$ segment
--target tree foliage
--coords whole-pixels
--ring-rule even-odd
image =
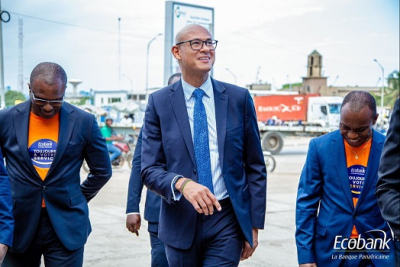
[[[7,90],[9,91],[5,92],[5,103],[6,107],[8,107],[16,105],[16,101],[24,101],[26,100],[25,95],[20,92],[11,90]]]
[[[400,90],[400,73],[397,69],[389,74],[387,78],[388,86],[384,88],[384,106],[387,107],[393,108],[394,106],[395,101],[399,98]],[[381,101],[381,93],[374,95],[377,105],[380,105]]]

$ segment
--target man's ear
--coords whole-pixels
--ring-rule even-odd
[[[373,125],[375,125],[375,123],[376,123],[379,116],[379,113],[377,113],[375,117],[373,119]]]
[[[172,53],[175,59],[180,60],[181,58],[180,54],[180,50],[178,46],[176,46],[176,45],[172,47],[171,50]]]

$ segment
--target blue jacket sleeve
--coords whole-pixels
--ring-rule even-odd
[[[132,168],[130,177],[129,182],[128,190],[127,203],[126,213],[140,212],[139,208],[139,204],[141,199],[141,195],[143,187],[143,183],[142,183],[140,174],[141,168],[141,159],[142,137],[142,130],[141,130],[138,137],[132,163]]]
[[[11,247],[13,241],[14,223],[12,212],[12,200],[9,179],[4,166],[2,153],[0,149],[0,243],[7,245]]]
[[[321,187],[322,181],[319,166],[316,145],[314,140],[311,140],[308,151],[306,162],[302,171],[299,183],[296,206],[296,233],[295,233],[299,264],[308,263],[315,263],[315,257],[313,248],[315,228],[316,228],[317,213],[321,195]]]

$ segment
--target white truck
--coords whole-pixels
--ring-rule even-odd
[[[324,97],[313,94],[305,95],[275,95],[253,96],[261,137],[262,149],[268,151],[274,154],[278,154],[281,150],[283,146],[285,136],[318,136],[337,129],[340,121],[340,108],[343,101],[343,97]]]

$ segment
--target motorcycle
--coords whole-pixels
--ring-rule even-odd
[[[276,166],[276,161],[271,152],[267,151],[263,151],[264,159],[266,166],[267,172],[273,172]]]
[[[127,162],[130,169],[132,169],[132,165],[134,146],[133,148],[129,142],[125,140],[120,140],[122,141],[115,142],[114,145],[121,150],[122,153],[115,159],[111,162],[112,168],[118,169],[123,167],[124,163]],[[88,165],[85,159],[81,167],[85,170],[83,171],[89,172],[90,170]]]

